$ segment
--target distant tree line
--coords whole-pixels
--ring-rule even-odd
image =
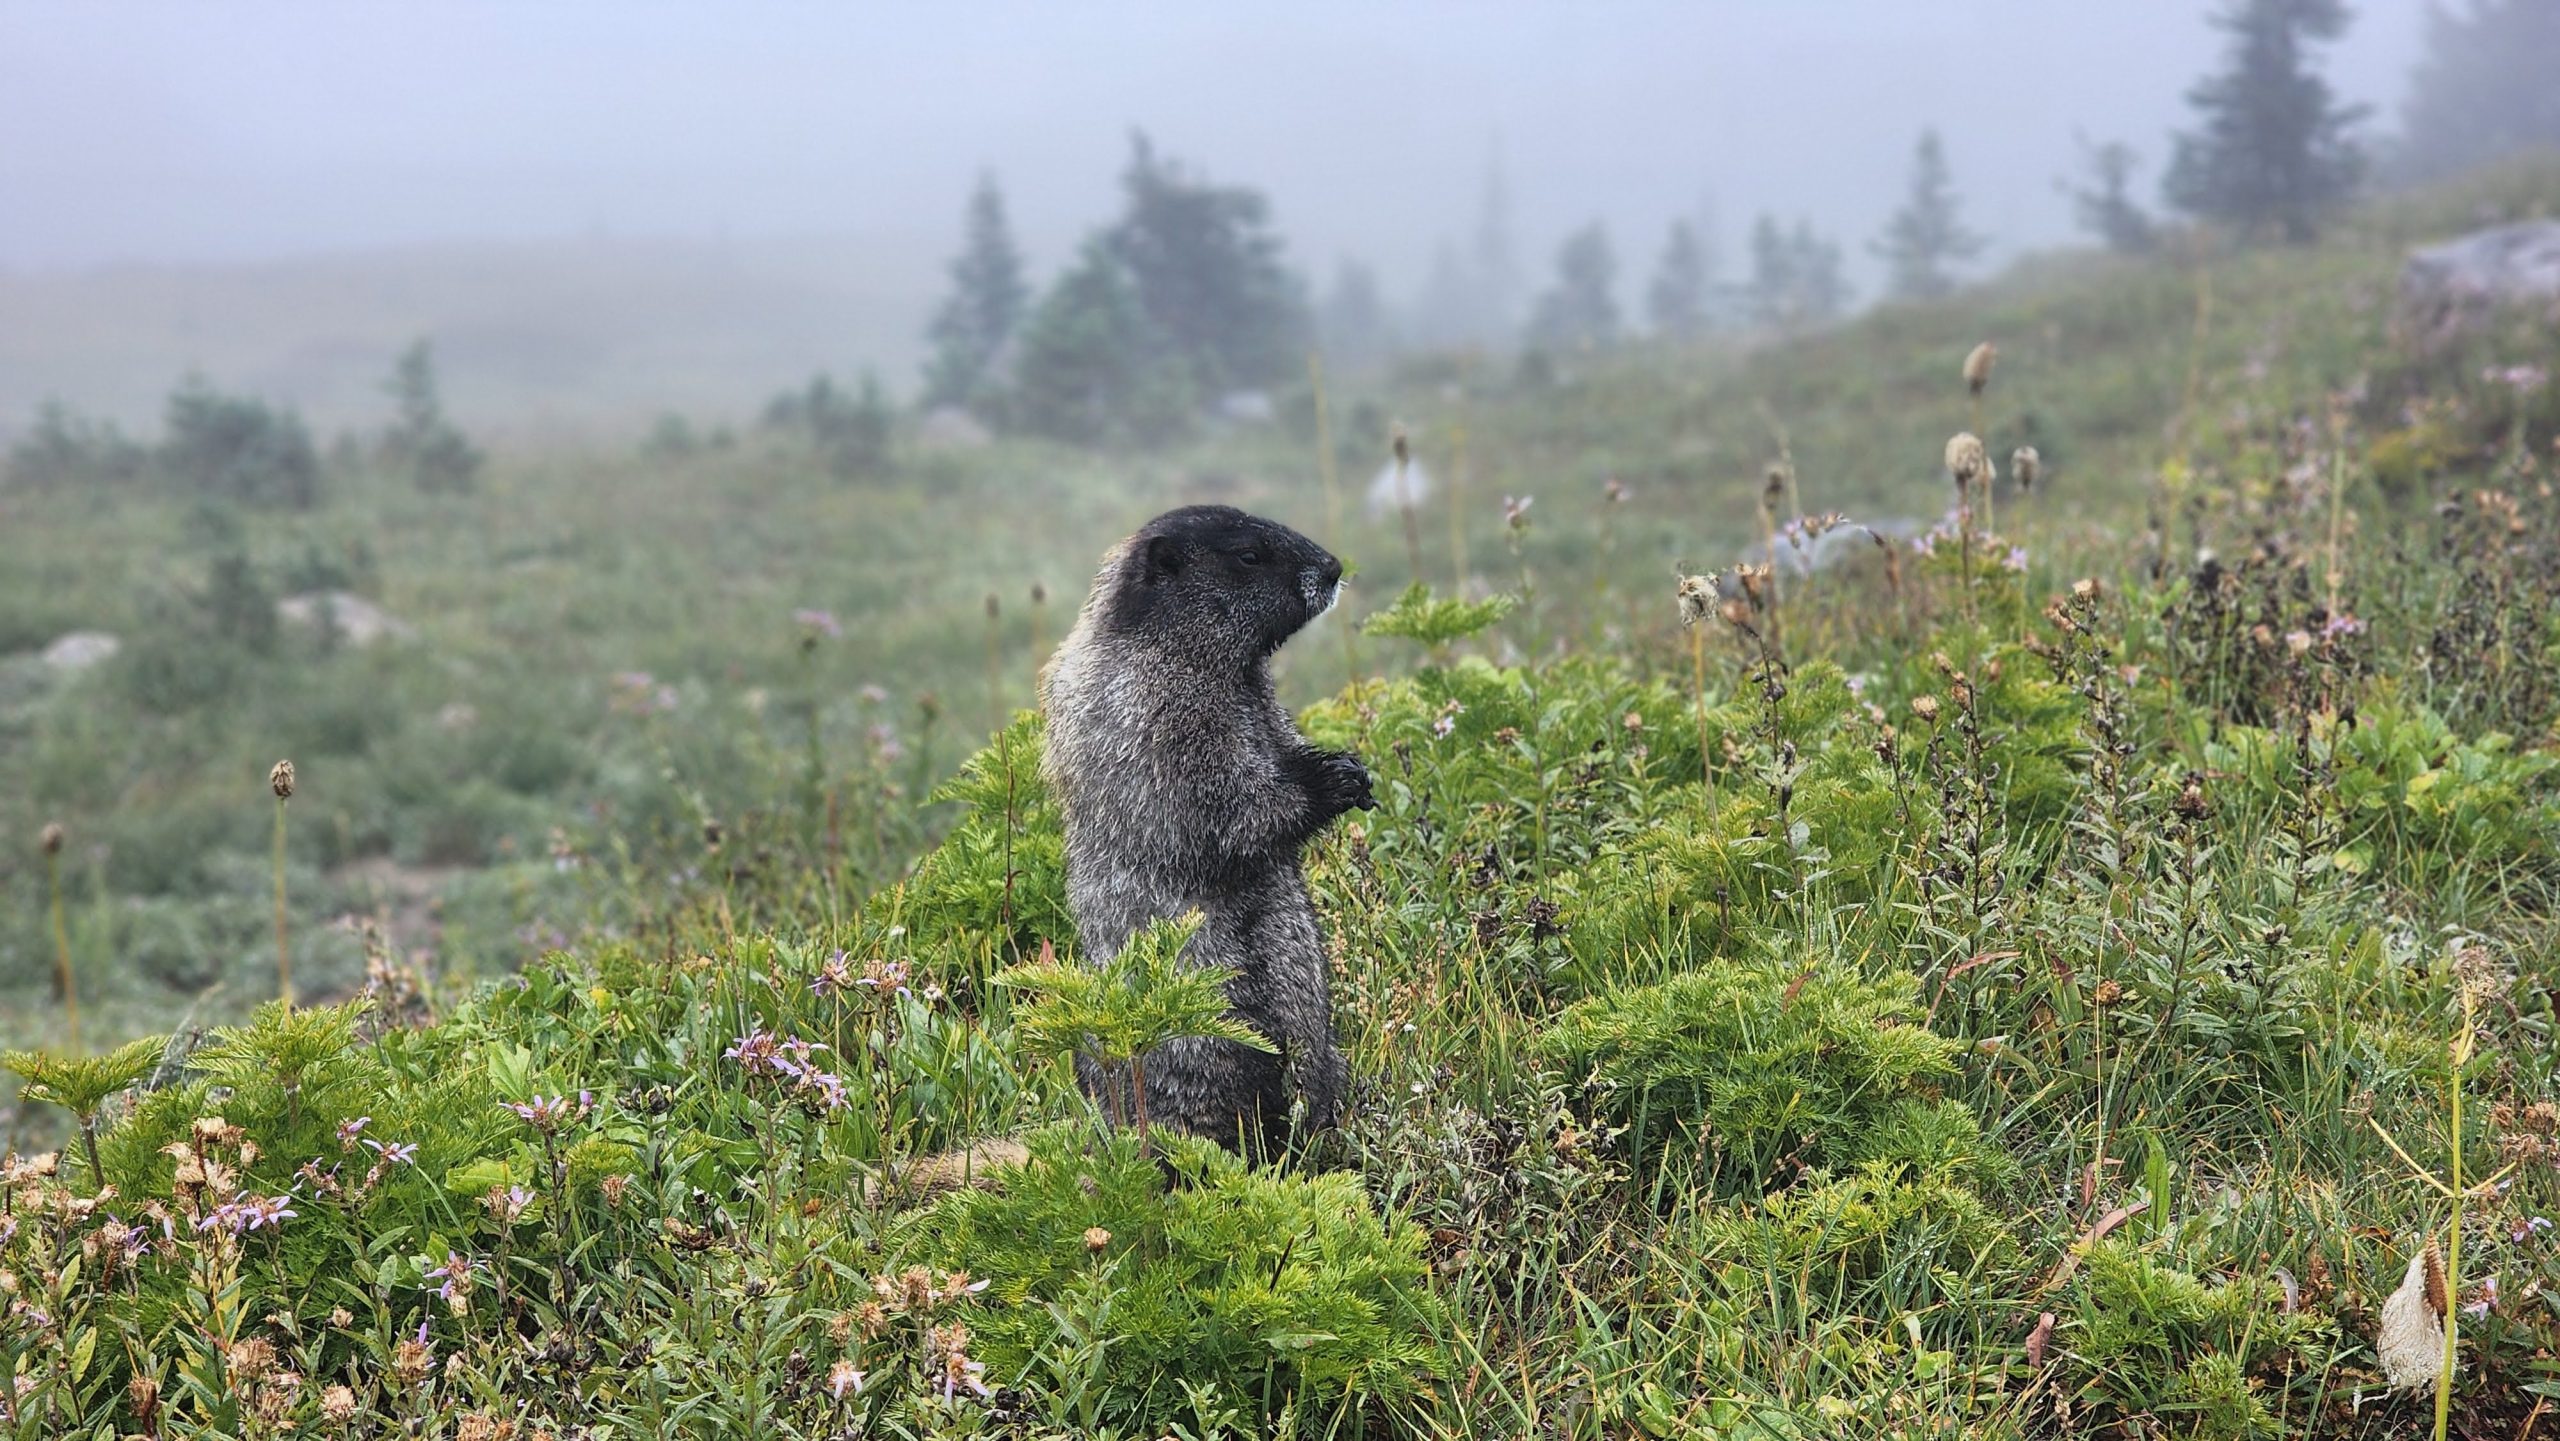
[[[342,436],[335,465],[326,464],[298,413],[260,398],[220,392],[199,376],[189,376],[168,396],[158,443],[135,440],[111,421],[84,418],[57,402],[41,406],[31,428],[13,443],[0,467],[0,480],[17,489],[114,491],[150,487],[196,499],[270,509],[309,509],[322,502],[328,471],[369,468],[405,480],[427,494],[469,491],[477,482],[484,455],[443,410],[431,348],[423,339],[402,351],[383,387],[394,408],[392,421],[369,440]]]

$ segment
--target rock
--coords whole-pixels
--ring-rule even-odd
[[[2397,293],[2400,330],[2428,347],[2437,346],[2496,311],[2520,307],[2560,305],[2560,220],[2515,223],[2478,231],[2412,252],[2402,267]]]
[[[1228,392],[1216,401],[1215,413],[1219,419],[1232,424],[1266,424],[1272,421],[1277,411],[1268,392],[1247,389]]]
[[[300,594],[282,599],[276,604],[280,618],[290,623],[317,626],[326,620],[346,643],[363,648],[383,640],[405,640],[415,638],[415,628],[382,610],[369,600],[344,590]]]
[[[976,417],[958,406],[942,405],[927,412],[919,423],[917,435],[920,444],[929,449],[948,450],[967,450],[981,448],[991,443],[992,436],[987,426]]]
[[[41,657],[45,665],[60,672],[73,673],[85,670],[114,656],[121,648],[121,641],[113,634],[96,631],[74,631],[60,636],[43,650]]]

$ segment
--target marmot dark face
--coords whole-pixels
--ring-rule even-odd
[[[1192,506],[1161,514],[1135,534],[1124,549],[1108,615],[1109,628],[1125,634],[1179,634],[1208,650],[1247,643],[1249,660],[1266,657],[1335,602],[1342,575],[1342,563],[1320,545],[1286,526],[1226,506]]]

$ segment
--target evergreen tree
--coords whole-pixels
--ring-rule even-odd
[[[1800,218],[1787,241],[1794,254],[1792,264],[1799,296],[1796,310],[1806,323],[1828,322],[1845,314],[1853,293],[1842,267],[1842,253],[1839,245],[1818,235],[1807,220]]]
[[[1694,228],[1686,219],[1674,222],[1647,294],[1647,314],[1653,330],[1660,337],[1675,340],[1690,340],[1705,332],[1709,323],[1710,281],[1704,252]]]
[[[2071,198],[2078,224],[2119,253],[2146,253],[2157,241],[2157,228],[2151,216],[2130,197],[2130,182],[2139,159],[2129,145],[2112,141],[2094,146],[2081,142],[2089,177],[2084,185],[2064,187]]]
[[[1138,287],[1108,237],[1098,237],[1086,244],[1074,265],[1058,277],[1024,326],[1007,411],[1008,422],[1032,433],[1080,445],[1149,444],[1173,438],[1184,429],[1194,406],[1190,375],[1176,351],[1155,328]]]
[[[1902,208],[1892,217],[1883,236],[1870,248],[1888,265],[1890,293],[1905,299],[1934,299],[1950,294],[1958,283],[1950,268],[1981,254],[1985,239],[1962,225],[1941,140],[1934,128],[1923,130],[1916,147],[1908,193]]]
[[[1000,379],[993,371],[1000,353],[1023,319],[1030,295],[1019,250],[1012,235],[1002,195],[992,175],[982,175],[968,203],[963,250],[949,265],[951,289],[927,331],[932,344],[921,401],[925,406],[950,405],[986,410]]]
[[[1799,290],[1795,253],[1773,215],[1764,212],[1755,220],[1751,240],[1752,272],[1747,299],[1752,320],[1760,326],[1783,329],[1793,326],[1799,318],[1795,312]]]
[[[1384,360],[1396,348],[1391,323],[1374,274],[1365,264],[1346,259],[1337,266],[1334,280],[1321,309],[1318,330],[1329,361],[1349,368]]]
[[[1614,252],[1603,224],[1596,221],[1571,235],[1558,252],[1556,280],[1540,299],[1531,323],[1532,342],[1550,348],[1598,347],[1613,344],[1618,337],[1620,318],[1614,291],[1617,270]]]
[[[2310,67],[2309,46],[2342,34],[2349,17],[2342,0],[2234,0],[2214,21],[2232,37],[2226,69],[2201,81],[2187,93],[2200,128],[2178,136],[2163,191],[2171,204],[2188,213],[2255,232],[2272,230],[2290,242],[2308,241],[2324,213],[2349,195],[2360,176],[2363,158],[2349,134],[2364,108],[2338,104],[2328,83]]]
[[[1473,245],[1473,307],[1479,332],[1472,337],[1498,343],[1508,336],[1513,322],[1519,282],[1518,267],[1512,238],[1513,226],[1508,188],[1498,155],[1488,163]]]
[[[407,474],[418,489],[428,492],[463,492],[473,488],[484,456],[443,413],[429,342],[420,338],[402,353],[384,387],[396,406],[396,421],[383,437],[381,449],[385,466]]]
[[[1125,211],[1105,240],[1135,294],[1154,338],[1183,368],[1193,389],[1205,397],[1240,388],[1271,386],[1296,374],[1302,362],[1306,325],[1305,304],[1297,282],[1285,266],[1263,195],[1246,188],[1217,186],[1158,156],[1142,133],[1133,137],[1132,157],[1123,177]]]
[[[2550,0],[2473,0],[2460,11],[2430,4],[2425,52],[2412,74],[2402,114],[2403,132],[2389,164],[2394,178],[2412,182],[2450,174],[2534,147],[2560,147],[2560,85],[2553,84],[2553,63],[2560,54],[2560,5]]]

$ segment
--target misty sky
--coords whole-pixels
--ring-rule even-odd
[[[1847,241],[1862,279],[1872,279],[1864,247],[1897,198],[1918,128],[1941,126],[1972,223],[2013,251],[2069,238],[2068,209],[2052,182],[2074,165],[2073,129],[2137,144],[2153,187],[2185,85],[2218,54],[2205,0],[1693,0],[1689,3],[1473,4],[781,4],[37,4],[0,0],[0,265],[25,273],[119,262],[233,261],[463,239],[849,236],[886,254],[949,250],[969,178],[983,165],[998,172],[1041,272],[1109,213],[1130,127],[1146,127],[1165,151],[1269,192],[1299,264],[1321,282],[1345,253],[1371,260],[1402,299],[1442,239],[1464,239],[1497,146],[1514,196],[1523,268],[1534,281],[1560,235],[1594,217],[1611,224],[1632,304],[1670,217],[1714,198],[1729,269],[1754,212],[1804,214]],[[2328,51],[2328,74],[2387,125],[2422,29],[2422,0],[2359,0],[2351,35]]]

